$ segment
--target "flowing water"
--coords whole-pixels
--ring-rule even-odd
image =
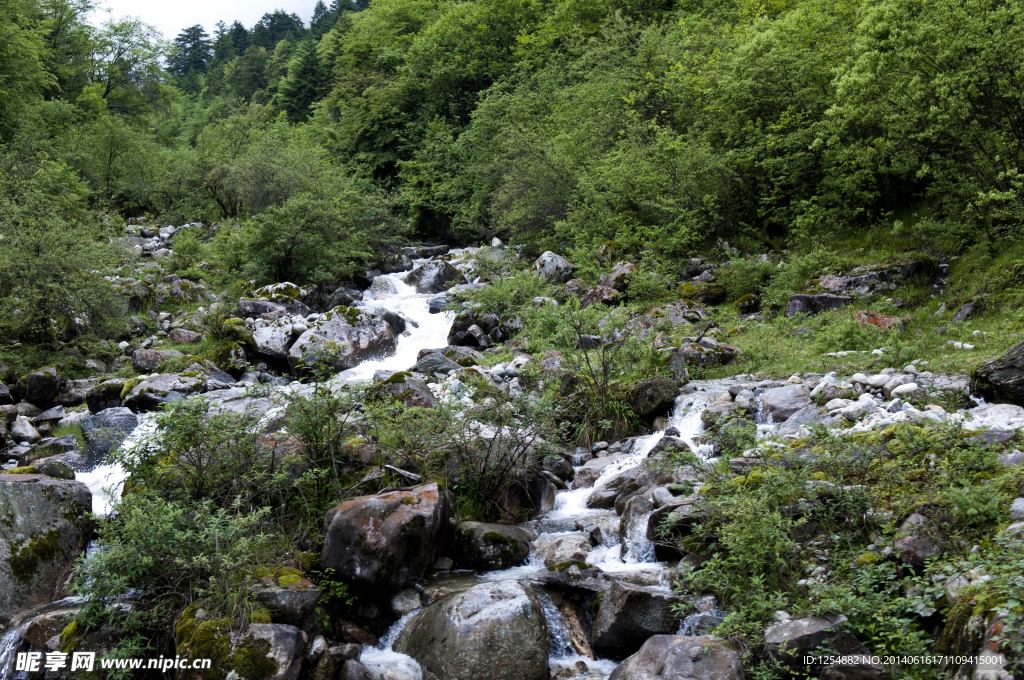
[[[666,434],[662,431],[635,440],[630,448],[615,463],[604,468],[592,488],[571,489],[557,493],[553,510],[523,525],[538,535],[575,532],[577,521],[602,527],[603,542],[588,555],[587,562],[607,572],[638,577],[652,588],[663,590],[666,566],[655,561],[653,544],[645,537],[649,513],[632,518],[620,545],[619,519],[614,510],[591,509],[586,506],[588,497],[639,465]],[[430,314],[428,308],[429,295],[420,294],[405,282],[403,273],[378,277],[373,287],[364,294],[363,307],[387,309],[404,315],[409,323],[393,355],[365,362],[336,376],[332,381],[338,383],[369,381],[377,370],[404,371],[415,363],[420,350],[445,346],[452,319],[450,313]],[[416,615],[414,611],[396,622],[376,647],[364,647],[360,659],[381,680],[422,680],[421,668],[412,658],[394,651],[392,647],[402,629]],[[606,675],[614,669],[618,662],[581,657],[572,647],[561,615],[545,594],[542,599],[551,635],[551,667],[562,668],[583,661],[590,668]],[[77,475],[93,492],[93,512],[106,516],[119,497],[127,473],[116,464],[107,464]],[[706,457],[709,453],[693,441],[703,428],[699,416],[708,402],[697,394],[678,398],[668,426],[676,429],[693,451]],[[528,582],[528,576],[545,566],[535,555],[525,565],[505,570],[476,575],[480,582],[514,580]],[[20,643],[21,632],[12,628],[0,642],[0,680],[8,680],[6,659]],[[152,416],[142,415],[138,426],[125,441],[123,448],[136,447],[156,430]],[[294,385],[277,389],[294,390]]]

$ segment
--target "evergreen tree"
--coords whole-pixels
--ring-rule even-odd
[[[305,29],[302,21],[295,13],[289,14],[279,9],[271,13],[266,13],[254,27],[251,32],[251,45],[271,50],[283,39],[287,38],[294,41],[300,40],[304,37]]]
[[[250,45],[251,36],[249,31],[240,22],[236,20],[232,24],[228,32],[235,50],[237,54],[243,54]]]
[[[313,13],[310,23],[310,31],[314,39],[318,39],[324,34],[331,29],[336,21],[337,16],[322,0],[318,0]]]
[[[325,96],[329,88],[327,76],[328,71],[318,55],[315,40],[308,39],[299,44],[289,65],[287,77],[282,80],[278,92],[278,103],[292,122],[300,122],[307,119],[312,104]]]
[[[168,72],[173,75],[182,76],[197,73],[205,73],[212,57],[213,47],[210,37],[202,26],[197,24],[183,30],[174,40],[175,50],[168,60]]]

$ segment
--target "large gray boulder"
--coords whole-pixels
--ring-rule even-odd
[[[767,389],[761,394],[761,402],[766,413],[771,416],[775,423],[780,423],[788,419],[795,413],[810,403],[810,391],[805,385],[799,384]]]
[[[90,490],[81,482],[52,479],[43,475],[0,474],[0,591],[0,623],[7,624],[16,611],[49,603],[64,596],[64,586],[76,559],[85,548],[90,529],[92,501]]]
[[[280,624],[250,624],[243,637],[263,641],[269,644],[266,656],[276,663],[277,669],[272,675],[266,676],[265,680],[297,680],[302,667],[303,653],[305,645],[303,631],[293,626]]]
[[[409,407],[433,408],[436,404],[436,399],[426,384],[411,377],[408,372],[398,372],[375,384],[370,393],[371,398],[387,398],[399,401]]]
[[[502,581],[481,584],[439,600],[416,615],[397,638],[393,648],[412,657],[439,680],[548,680],[549,635],[540,600],[531,589],[513,581]]]
[[[426,355],[418,360],[411,370],[417,373],[421,373],[430,376],[436,373],[442,373],[446,374],[453,370],[457,371],[463,368],[459,364],[440,353],[432,353]]]
[[[70,407],[82,404],[85,400],[87,395],[99,382],[98,378],[66,381],[56,399],[57,403],[61,405]]]
[[[615,582],[609,589],[601,593],[591,632],[591,643],[595,652],[615,658],[623,658],[633,653],[652,635],[667,634],[678,629],[678,621],[671,610],[676,598],[668,591]]]
[[[9,390],[1,381],[0,384],[0,405],[9,405],[13,404],[13,400]]]
[[[58,368],[49,366],[29,373],[21,377],[19,381],[19,387],[21,398],[45,408],[52,403],[59,392],[65,378]]]
[[[30,419],[24,416],[17,416],[16,420],[12,423],[10,435],[12,440],[20,444],[35,445],[43,438],[32,423]]]
[[[592,550],[592,546],[589,536],[581,532],[568,532],[566,533],[543,534],[533,543],[533,551],[543,562],[545,566],[551,566],[568,562],[583,562]]]
[[[428,568],[438,557],[444,530],[447,526],[450,508],[446,494],[441,493],[436,482],[406,490],[354,498],[339,504],[327,512],[324,523],[324,544],[320,558],[321,568],[334,569],[336,577],[360,586],[375,586],[394,591],[413,585],[420,580]]]
[[[134,412],[138,413],[158,410],[163,404],[180,399],[186,396],[205,392],[207,388],[207,383],[204,377],[183,373],[179,374],[161,374],[144,380],[132,388],[124,400],[124,406]]]
[[[123,407],[115,407],[106,409],[83,420],[81,426],[84,438],[89,454],[90,461],[94,464],[102,462],[110,451],[117,448],[124,440],[138,425],[138,418],[130,409]]]
[[[150,373],[157,369],[160,365],[169,360],[174,359],[183,359],[185,355],[177,350],[155,350],[139,349],[134,352],[132,356],[132,366],[137,370],[144,373]]]
[[[321,365],[333,371],[340,371],[352,368],[367,359],[384,357],[393,354],[397,346],[397,339],[388,321],[382,314],[372,313],[344,307],[338,307],[318,317],[289,349],[287,359],[293,373],[304,374]]]
[[[85,401],[90,412],[94,414],[109,408],[113,408],[121,406],[122,402],[120,394],[124,391],[124,387],[127,380],[119,378],[114,378],[101,381],[88,391],[85,397]]]
[[[534,274],[552,283],[564,283],[569,281],[576,270],[576,266],[564,258],[551,251],[546,251],[536,260],[532,268]]]
[[[297,624],[307,617],[312,614],[322,593],[304,578],[302,582],[285,586],[268,586],[257,591],[256,598],[271,614],[273,623]]]
[[[635,412],[642,417],[658,415],[669,411],[679,393],[678,382],[664,376],[654,376],[634,385],[631,391],[631,403]]]
[[[288,351],[294,339],[293,334],[293,325],[289,322],[280,320],[272,321],[265,321],[261,319],[256,321],[252,327],[253,342],[256,346],[258,354],[273,361],[285,361],[288,355]]]
[[[453,286],[468,283],[464,275],[456,268],[448,262],[441,260],[434,260],[412,270],[406,277],[406,283],[415,287],[418,293],[425,294],[435,294],[444,292]]]
[[[868,655],[869,651],[857,639],[854,635],[843,630],[847,619],[843,614],[831,614],[823,616],[814,616],[797,619],[789,619],[773,625],[765,631],[765,645],[771,655],[789,665],[791,669],[808,671],[816,677],[823,667],[813,664],[808,667],[804,662],[806,655],[816,653],[815,650],[827,650],[827,653],[844,656]],[[854,676],[869,678],[874,676],[870,675]],[[871,668],[864,668],[864,672],[870,672]]]
[[[800,313],[811,315],[816,315],[824,311],[841,308],[850,302],[851,298],[849,296],[825,293],[821,294],[798,294],[791,296],[786,305],[785,316],[790,317]]]
[[[720,640],[711,636],[689,637],[670,635],[657,635],[649,638],[636,653],[629,657],[612,672],[607,680],[742,680],[745,676],[738,653],[728,647]]]
[[[463,522],[456,527],[451,553],[454,557],[455,567],[486,571],[499,570],[523,564],[529,556],[534,536],[528,531],[517,526],[475,522]]]

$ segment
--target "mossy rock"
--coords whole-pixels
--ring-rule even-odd
[[[262,680],[277,673],[277,662],[267,656],[271,645],[266,641],[248,637],[232,640],[231,636],[233,621],[228,618],[211,618],[196,605],[190,605],[183,612],[175,628],[178,655],[187,659],[211,659],[210,669],[184,670],[179,672],[178,677],[183,680],[224,680],[232,670],[238,676],[247,680]]]
[[[689,281],[681,284],[677,290],[681,298],[692,300],[711,305],[717,304],[721,302],[725,299],[727,292],[725,286],[715,282]]]
[[[761,300],[759,296],[755,294],[747,294],[736,300],[733,304],[741,313],[755,313],[760,307]]]
[[[217,346],[207,352],[207,358],[219,369],[225,371],[240,370],[246,366],[246,353],[242,344],[238,342],[229,342]]]

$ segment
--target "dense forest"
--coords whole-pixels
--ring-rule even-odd
[[[666,261],[724,241],[750,247],[821,243],[833,236],[877,229],[911,236],[917,245],[953,250],[1014,237],[1022,216],[1024,8],[1003,0],[485,0],[477,2],[378,0],[369,5],[318,5],[309,21],[281,10],[265,15],[251,30],[238,22],[188,28],[168,41],[138,19],[110,19],[97,28],[88,22],[89,0],[6,0],[0,10],[0,154],[5,250],[1,290],[12,291],[22,272],[47,268],[30,252],[64,247],[65,273],[91,271],[107,253],[90,251],[86,242],[120,217],[151,216],[164,223],[231,221],[217,244],[222,263],[265,281],[288,278],[303,283],[339,277],[358,268],[376,246],[411,237],[467,242],[496,235],[539,252],[547,247],[588,251],[605,242],[647,244]],[[283,241],[317,244],[294,262],[277,258]],[[48,282],[79,293],[90,287],[53,277]],[[24,304],[5,296],[6,312]]]

